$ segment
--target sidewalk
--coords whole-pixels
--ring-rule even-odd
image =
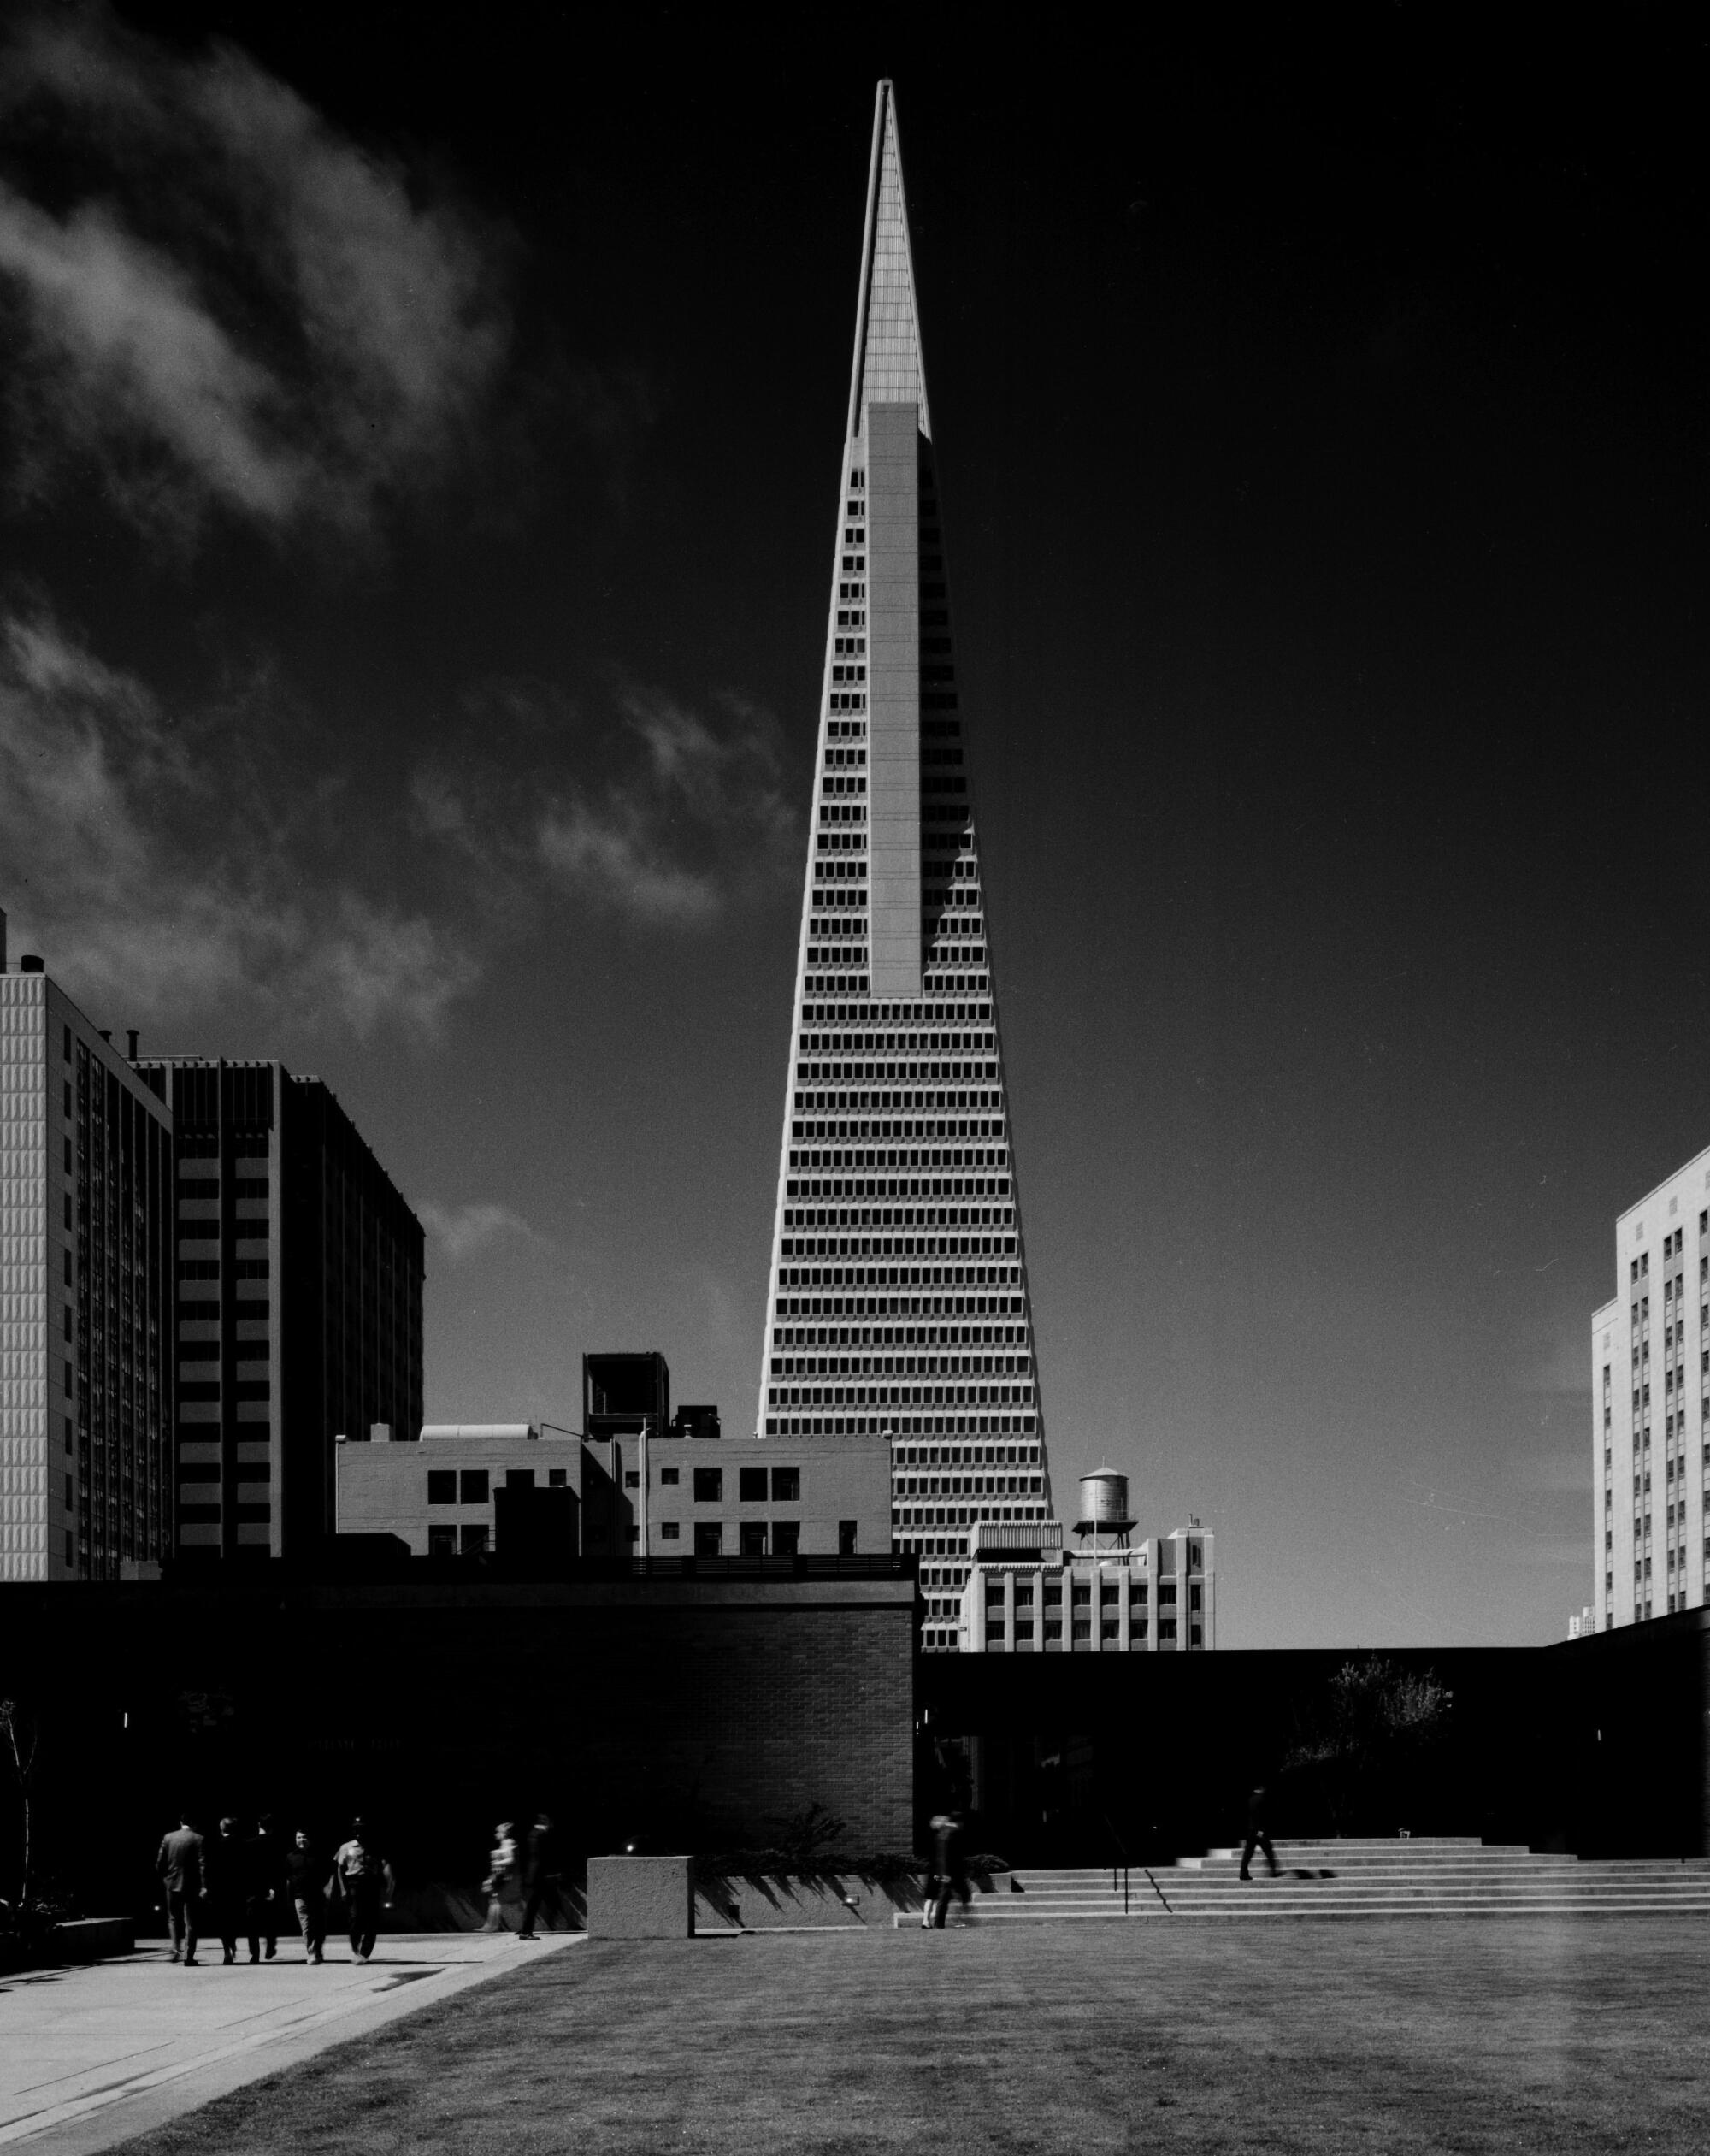
[[[188,1970],[170,1963],[165,1944],[150,1942],[134,1954],[97,1964],[0,1978],[0,2147],[34,2156],[74,2156],[108,2147],[227,2092],[433,2002],[581,1942],[584,1934],[557,1934],[525,1945],[510,1934],[444,1933],[382,1935],[371,1964],[356,1966],[336,1940],[323,1967],[307,1965],[298,1942],[283,1942],[275,1962],[222,1965],[216,1940],[212,1959]]]

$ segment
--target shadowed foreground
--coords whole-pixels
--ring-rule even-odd
[[[127,2147],[155,2156],[177,2151],[525,2152],[859,2150],[895,2147],[929,2133],[937,2150],[1107,2149],[1694,2151],[1710,2147],[1710,1939],[1692,1923],[1576,1922],[1083,1925],[1005,1932],[879,1932],[629,1946],[592,1943],[223,2099]]]

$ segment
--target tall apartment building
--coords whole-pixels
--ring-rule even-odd
[[[317,1078],[293,1077],[279,1060],[231,1061],[169,1057],[139,1063],[138,1073],[172,1109],[177,1132],[177,1554],[183,1558],[305,1557],[336,1527],[336,1440],[366,1438],[376,1427],[415,1439],[422,1427],[423,1230],[328,1088]]]
[[[958,686],[944,558],[942,508],[924,377],[893,94],[882,81],[877,97],[821,699],[813,818],[805,877],[757,1428],[764,1438],[886,1436],[893,1440],[893,1544],[965,1569],[967,1534],[977,1522],[1044,1521],[1052,1503],[973,802],[970,746]]]
[[[1594,1456],[1595,1627],[1605,1629],[1703,1604],[1710,1562],[1710,1527],[1707,1527],[1706,1486],[1710,1469],[1710,1150],[1687,1163],[1619,1218],[1616,1226],[1617,1296],[1593,1315],[1591,1326]]]
[[[32,954],[8,966],[4,914],[0,913],[0,1581],[119,1579],[169,1554],[172,1521],[171,1444],[174,1384],[171,1351],[173,1133],[169,1113]]]

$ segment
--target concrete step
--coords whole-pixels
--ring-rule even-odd
[[[1413,1840],[1328,1839],[1277,1842],[1280,1875],[1271,1879],[1260,1861],[1251,1881],[1240,1878],[1238,1850],[1218,1849],[1170,1867],[1129,1867],[1125,1905],[1121,1868],[1057,1868],[996,1875],[991,1892],[976,1896],[972,1920],[985,1923],[1104,1921],[1171,1916],[1221,1921],[1294,1916],[1332,1917],[1645,1915],[1710,1915],[1710,1859],[1587,1859],[1461,1838]]]

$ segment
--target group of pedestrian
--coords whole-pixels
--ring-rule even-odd
[[[367,1963],[373,1956],[383,1906],[390,1904],[394,1883],[390,1866],[360,1817],[352,1821],[350,1835],[328,1863],[304,1829],[297,1829],[287,1842],[268,1816],[246,1833],[233,1817],[223,1817],[214,1834],[198,1833],[186,1812],[161,1843],[156,1866],[164,1890],[174,1962],[199,1967],[197,1949],[203,1937],[219,1937],[226,1965],[235,1963],[239,1940],[245,1940],[251,1964],[275,1958],[281,1929],[295,1921],[310,1963],[322,1964],[331,1904],[343,1902],[353,1961]]]
[[[509,1929],[508,1911],[520,1906],[522,1920],[517,1936],[524,1940],[538,1938],[535,1925],[544,1911],[562,1914],[561,1881],[552,1819],[542,1810],[520,1842],[513,1822],[504,1821],[497,1824],[484,1889],[489,1899],[484,1929],[492,1931]]]

